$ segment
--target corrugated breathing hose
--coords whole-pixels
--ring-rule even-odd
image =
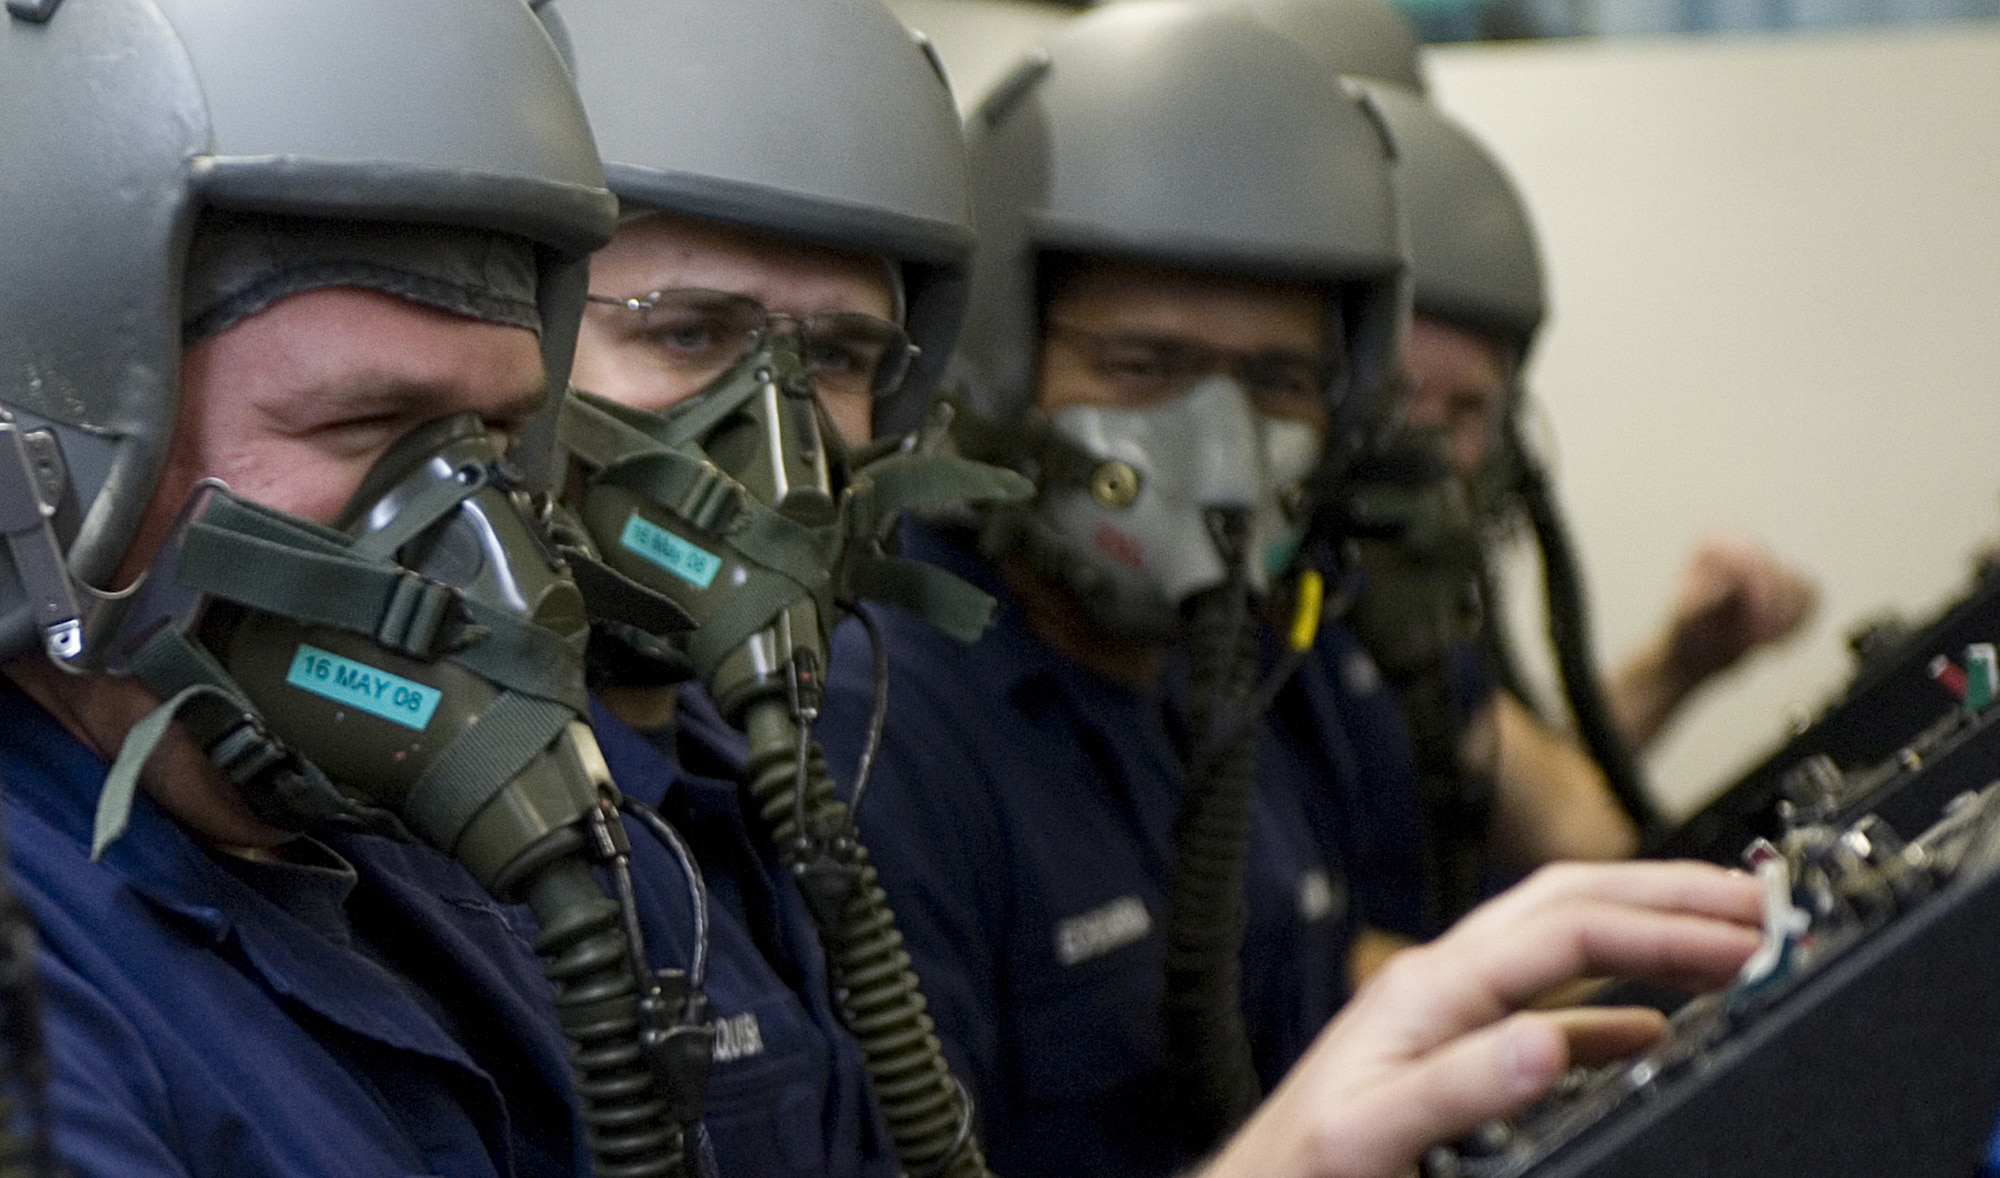
[[[571,1056],[596,1178],[664,1178],[688,1174],[685,1134],[645,1047],[640,988],[619,904],[607,897],[581,855],[571,853],[532,873],[516,890],[533,911],[541,931],[534,945],[555,988],[559,1022],[572,1047]]]
[[[1550,639],[1554,647],[1566,697],[1585,748],[1600,767],[1616,800],[1638,827],[1643,839],[1654,837],[1662,824],[1634,757],[1617,730],[1599,675],[1589,628],[1588,601],[1575,551],[1544,472],[1533,462],[1524,462],[1517,490],[1532,526],[1542,555]]]
[[[793,870],[819,932],[842,1013],[863,1054],[865,1068],[904,1172],[914,1178],[991,1178],[971,1125],[970,1098],[948,1068],[886,896],[847,806],[838,800],[821,751],[793,716],[793,703],[768,695],[749,704],[744,713],[751,795],[785,866]]]
[[[1170,1099],[1193,1147],[1205,1151],[1249,1116],[1263,1094],[1241,1008],[1241,952],[1245,920],[1243,886],[1252,825],[1257,727],[1248,713],[1258,693],[1258,629],[1252,616],[1244,569],[1250,528],[1247,512],[1214,512],[1209,527],[1232,570],[1228,583],[1194,597],[1187,605],[1190,712],[1189,769],[1183,800],[1173,826],[1175,862],[1166,915],[1166,972],[1162,1000],[1167,1043]]]

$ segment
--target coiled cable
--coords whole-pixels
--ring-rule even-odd
[[[970,1098],[947,1065],[887,899],[847,806],[838,800],[821,751],[794,716],[797,703],[772,694],[748,704],[744,714],[751,796],[784,864],[794,872],[822,941],[843,1015],[863,1054],[864,1066],[904,1173],[916,1178],[988,1178],[984,1156],[971,1130]],[[807,722],[817,706],[804,705]]]

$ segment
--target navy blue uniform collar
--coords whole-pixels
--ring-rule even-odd
[[[733,812],[741,769],[747,758],[747,740],[724,721],[708,697],[691,683],[678,686],[673,718],[664,729],[646,734],[633,729],[594,696],[591,703],[592,728],[621,792],[657,810],[667,806],[669,797],[680,791],[683,803],[705,810],[719,807]]]
[[[224,868],[142,791],[125,835],[107,851],[97,868],[116,873],[136,892],[217,949],[234,940],[266,986],[350,1031],[388,1045],[480,1071],[467,1052],[433,1021],[413,1009],[412,1001],[384,970],[358,953],[330,951],[337,947]],[[88,855],[96,796],[108,769],[105,761],[73,736],[8,678],[0,675],[0,758],[11,766],[8,795]],[[452,891],[456,876],[472,891],[477,886],[436,853],[418,852],[438,862],[422,890],[434,895]]]

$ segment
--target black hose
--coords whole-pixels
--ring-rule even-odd
[[[686,975],[690,986],[697,991],[705,989],[710,945],[710,923],[708,895],[692,850],[678,831],[651,807],[631,797],[624,797],[619,802],[619,811],[634,819],[673,856],[682,873],[684,883],[688,890],[693,914],[693,949]]]
[[[1414,668],[1403,668],[1389,674],[1401,697],[1403,717],[1409,729],[1425,834],[1421,865],[1426,879],[1424,924],[1430,933],[1440,933],[1483,900],[1489,835],[1495,803],[1493,779],[1484,766],[1468,765],[1464,750],[1465,726],[1455,705],[1446,656],[1439,655]]]
[[[581,853],[563,856],[536,871],[519,889],[542,929],[535,946],[555,990],[559,1022],[572,1047],[571,1056],[596,1178],[664,1178],[687,1175],[685,1136],[671,1100],[646,1050],[639,979],[634,970],[634,946],[623,928],[621,906],[606,896]]]
[[[1187,788],[1173,827],[1175,862],[1166,915],[1166,971],[1162,1005],[1166,1032],[1169,1100],[1193,1148],[1209,1149],[1247,1118],[1263,1095],[1241,1006],[1241,954],[1245,922],[1244,882],[1252,824],[1257,726],[1247,713],[1258,692],[1258,636],[1242,571],[1249,522],[1239,512],[1216,522],[1212,529],[1235,571],[1228,584],[1197,596],[1187,607],[1191,715]]]
[[[1550,639],[1554,647],[1566,697],[1585,748],[1600,767],[1616,800],[1638,827],[1643,839],[1659,831],[1660,819],[1635,760],[1619,733],[1601,685],[1589,630],[1588,601],[1575,551],[1544,472],[1537,464],[1524,458],[1518,486],[1520,499],[1532,525],[1542,557]]]
[[[799,728],[784,697],[768,696],[748,704],[744,714],[751,796],[782,861],[794,872],[826,952],[831,979],[846,1023],[862,1052],[865,1069],[904,1173],[916,1178],[991,1178],[972,1128],[970,1099],[947,1065],[891,908],[847,807],[838,800],[818,743],[806,741],[802,760]]]

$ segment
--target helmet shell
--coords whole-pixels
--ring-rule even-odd
[[[515,234],[539,244],[544,358],[553,382],[566,379],[587,253],[608,238],[616,217],[583,115],[558,57],[524,5],[447,0],[257,0],[70,0],[43,22],[0,16],[0,285],[0,406],[23,428],[52,430],[65,457],[72,510],[60,536],[74,578],[99,585],[116,573],[152,494],[177,411],[182,273],[197,217],[210,208],[302,216],[462,225]],[[0,550],[0,657],[34,645],[34,622],[9,557]]]
[[[1134,2],[1100,8],[1067,25],[992,92],[971,118],[968,135],[979,245],[964,343],[968,400],[981,413],[1000,420],[1017,419],[1032,407],[1037,335],[1036,276],[1039,259],[1050,251],[1115,257],[1220,273],[1324,282],[1332,292],[1352,363],[1330,392],[1338,430],[1375,419],[1398,361],[1405,304],[1403,245],[1386,131],[1361,100],[1315,60],[1240,10],[1188,3]]]
[[[903,431],[919,420],[950,354],[963,313],[966,270],[973,242],[962,138],[955,104],[934,51],[876,0],[549,0],[540,13],[567,45],[614,192],[626,203],[699,217],[789,239],[884,256],[902,266],[906,328],[923,352],[901,388],[876,407],[877,432]]]
[[[1415,93],[1428,94],[1428,86],[1419,55],[1419,41],[1411,21],[1384,0],[1226,0],[1249,8],[1260,20],[1319,58],[1338,74],[1399,85]]]
[[[1502,340],[1525,356],[1547,312],[1545,276],[1533,226],[1525,202],[1501,165],[1469,131],[1425,101],[1391,87],[1375,87],[1375,100],[1395,133],[1399,152],[1398,178],[1407,215],[1416,311]]]

